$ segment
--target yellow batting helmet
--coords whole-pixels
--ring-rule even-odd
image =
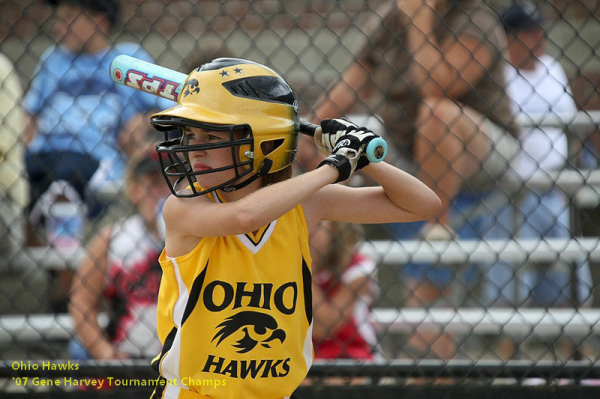
[[[298,115],[298,103],[290,87],[276,72],[265,66],[248,60],[229,58],[219,58],[196,69],[190,73],[180,95],[177,106],[151,116],[151,122],[156,129],[164,131],[167,140],[157,146],[161,162],[166,156],[169,160],[162,169],[174,195],[187,197],[201,195],[216,190],[232,191],[245,186],[259,177],[282,170],[293,162],[297,153]],[[218,185],[198,190],[195,186],[195,175],[218,172],[225,168],[193,172],[187,154],[191,151],[209,150],[231,146],[232,164],[227,169],[235,169],[235,177]],[[230,131],[230,140],[225,143],[188,145],[185,127],[195,127],[211,131]],[[180,183],[191,187],[191,192],[182,193],[177,189]],[[174,130],[180,131],[176,138],[168,140],[170,132]],[[169,178],[176,178],[176,182],[172,184]]]

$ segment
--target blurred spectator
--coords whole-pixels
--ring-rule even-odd
[[[528,115],[551,114],[560,115],[568,120],[576,114],[577,110],[565,72],[558,61],[545,53],[546,36],[540,11],[530,2],[513,3],[502,15],[502,22],[507,33],[510,65],[505,66],[509,92],[516,112]],[[561,305],[574,305],[569,284],[571,278],[570,265],[562,263],[528,265],[536,269],[515,270],[514,266],[499,261],[488,271],[484,303],[491,305],[530,305],[546,307]],[[507,204],[496,210],[495,225],[484,237],[488,238],[510,238],[513,233],[521,238],[569,238],[571,234],[568,198],[559,188],[548,191],[530,190],[515,199],[516,204]],[[511,166],[525,183],[537,173],[548,173],[559,170],[565,166],[568,153],[566,134],[561,128],[541,128],[534,127],[521,130],[522,151]],[[578,277],[581,282],[591,282],[588,266],[579,265]],[[515,229],[515,219],[519,219],[519,226]],[[515,280],[519,287],[516,293]],[[516,271],[518,278],[514,278]]]
[[[169,193],[168,186],[164,182],[156,152],[152,151],[134,162],[127,182],[127,195],[138,211],[126,218],[104,228],[88,244],[85,258],[81,263],[73,283],[69,310],[75,322],[78,340],[71,343],[71,357],[77,359],[91,358],[98,359],[141,357],[147,358],[154,356],[162,349],[156,333],[156,305],[160,281],[162,273],[158,261],[158,257],[164,245],[164,233],[160,211],[163,201]],[[109,301],[110,322],[106,330],[97,323],[103,297]]]
[[[313,334],[315,358],[327,359],[348,358],[366,360],[373,360],[378,340],[370,316],[371,305],[379,291],[374,277],[376,266],[374,261],[357,253],[357,246],[363,239],[362,231],[359,225],[355,225],[329,221],[324,221],[311,232],[310,240],[313,275]]]
[[[140,113],[133,116],[128,120],[125,126],[125,129],[128,133],[127,138],[123,137],[121,145],[128,159],[136,159],[150,151],[154,151],[157,144],[164,140],[163,138],[149,123],[150,116],[155,112],[152,111],[144,114]]]
[[[545,114],[556,114],[568,119],[574,117],[577,110],[565,71],[557,60],[545,53],[546,37],[541,13],[532,2],[516,3],[502,14],[502,22],[507,35],[510,64],[506,64],[506,73],[509,95],[517,112],[528,115]],[[534,128],[521,131],[522,152],[512,167],[525,181],[538,171],[550,172],[561,169],[565,164],[568,154],[566,133],[560,128]]]
[[[119,143],[120,136],[126,136],[131,133],[123,130],[127,121],[136,114],[171,105],[169,101],[113,83],[108,73],[110,63],[117,55],[124,54],[151,61],[149,54],[138,45],[131,43],[119,43],[113,47],[109,36],[119,17],[120,0],[48,0],[56,9],[55,30],[59,43],[46,50],[37,66],[35,74],[24,100],[24,106],[29,119],[25,139],[27,144],[26,165],[31,185],[31,209],[54,181],[66,181],[76,194],[69,196],[72,201],[77,197],[88,202],[90,216],[97,216],[102,207],[92,201],[97,193],[109,186],[122,184],[124,178],[125,162]],[[47,209],[41,209],[37,216],[47,213]]]
[[[28,202],[27,184],[24,170],[22,133],[23,129],[23,112],[20,102],[23,94],[19,78],[12,64],[6,56],[0,53],[0,133],[1,137],[0,144],[0,189],[3,193],[0,197],[0,253],[4,257],[9,257],[12,252],[22,248],[23,240],[23,222],[24,210]]]
[[[26,238],[29,245],[45,243],[38,234],[45,230],[46,239],[50,245],[71,250],[79,246],[85,230],[85,216],[96,217],[101,215],[110,198],[115,195],[123,184],[126,163],[119,141],[132,133],[124,129],[128,120],[138,113],[172,105],[169,101],[114,83],[108,73],[111,61],[118,55],[124,54],[151,61],[150,55],[137,44],[122,43],[112,46],[110,35],[119,18],[120,0],[47,0],[55,7],[55,28],[58,44],[46,50],[42,56],[24,100],[24,106],[28,121],[25,134],[26,151],[25,158],[30,185],[30,227]],[[54,281],[51,297],[51,311],[66,312],[66,301],[72,276],[71,271],[63,271],[52,277]]]
[[[400,155],[407,155],[414,161],[419,178],[433,188],[444,204],[436,219],[427,224],[420,233],[426,239],[452,239],[456,234],[449,223],[453,203],[462,198],[458,194],[467,187],[476,193],[465,201],[471,206],[496,185],[496,181],[519,152],[518,130],[506,91],[504,75],[506,38],[497,15],[485,2],[478,0],[400,0],[385,5],[376,12],[365,44],[339,81],[324,95],[316,109],[316,120],[347,113],[357,100],[372,97],[369,104],[382,118],[389,132],[388,138]],[[420,265],[410,265],[404,269],[415,294],[409,301],[409,306],[428,306],[442,298],[455,275],[454,269]],[[445,358],[453,356],[456,344],[445,334],[428,335],[424,332],[416,334],[409,344],[424,353]],[[405,224],[390,227],[395,237],[401,239],[410,237],[423,225]],[[479,234],[474,220],[468,220],[468,228]]]

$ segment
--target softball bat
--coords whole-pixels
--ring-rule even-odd
[[[187,79],[187,75],[137,58],[125,55],[119,55],[112,60],[110,67],[110,76],[114,82],[176,102],[177,102]],[[366,153],[367,159],[371,162],[381,162],[385,157],[387,153],[387,144],[384,139],[379,137],[372,140],[368,145],[366,149]],[[314,137],[315,130],[318,126],[308,122],[300,122],[300,133]]]

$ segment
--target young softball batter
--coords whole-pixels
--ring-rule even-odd
[[[296,99],[287,83],[269,68],[246,60],[223,58],[204,65],[189,75],[177,106],[152,116],[151,123],[169,138],[178,129],[180,138],[165,141],[157,147],[161,159],[171,159],[163,171],[173,194],[167,199],[163,211],[166,227],[166,245],[160,257],[163,274],[158,301],[158,334],[163,346],[162,353],[153,360],[153,366],[164,379],[152,398],[274,399],[289,397],[305,377],[312,362],[311,262],[308,240],[310,230],[322,219],[356,223],[408,222],[429,218],[441,206],[438,197],[416,178],[384,162],[370,165],[363,152],[368,142],[378,136],[345,120],[326,120],[321,123],[318,147],[329,155],[317,169],[292,178],[292,163],[296,156],[299,124]],[[381,185],[376,187],[352,188],[336,183],[344,181],[360,168]]]

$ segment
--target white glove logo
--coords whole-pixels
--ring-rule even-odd
[[[348,146],[350,145],[351,141],[348,139],[344,139],[340,141],[339,141],[335,147],[334,150],[334,152],[341,147]]]

